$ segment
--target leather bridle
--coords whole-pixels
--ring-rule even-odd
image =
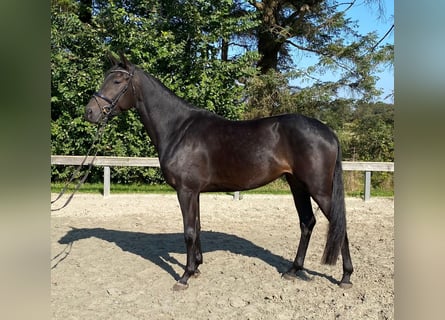
[[[95,92],[93,95],[97,104],[102,111],[103,116],[104,114],[104,119],[107,120],[109,116],[115,108],[118,102],[122,95],[124,95],[128,89],[131,82],[133,93],[135,93],[134,84],[133,86],[132,79],[134,74],[134,70],[131,72],[121,69],[117,69],[119,70],[114,70],[110,71],[110,73],[114,73],[119,72],[124,73],[129,75],[129,78],[127,83],[125,87],[112,99],[109,98],[105,96],[98,92]],[[99,98],[107,102],[109,104],[102,106],[101,107],[98,101],[97,98]]]

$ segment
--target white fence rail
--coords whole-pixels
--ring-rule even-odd
[[[101,156],[97,156],[94,162],[94,166],[100,166],[104,167],[104,188],[103,193],[104,197],[110,196],[110,167],[119,166],[153,167],[160,167],[158,158],[142,157],[123,157]],[[375,171],[386,172],[394,172],[394,162],[359,162],[343,161],[342,163],[344,171],[361,171],[365,172],[364,191],[364,200],[366,201],[370,199],[371,184],[371,172]],[[80,165],[84,159],[84,156],[51,155],[51,165]],[[93,157],[88,157],[84,163],[86,166],[92,163]],[[239,199],[239,192],[235,192],[234,199]]]

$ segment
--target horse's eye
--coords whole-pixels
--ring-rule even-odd
[[[121,82],[121,80],[114,80],[114,84],[120,84]]]

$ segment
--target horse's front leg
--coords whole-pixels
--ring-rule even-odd
[[[199,274],[198,265],[202,263],[202,255],[200,243],[200,230],[199,207],[199,192],[191,191],[187,190],[187,191],[182,190],[178,192],[178,198],[182,212],[184,229],[184,236],[187,253],[187,260],[184,273],[175,285],[173,289],[176,290],[182,290],[188,288],[187,280],[192,276]]]
[[[197,198],[196,223],[196,235],[197,233],[195,250],[196,264],[197,264],[196,269],[194,275],[196,278],[200,273],[199,269],[198,271],[198,266],[203,263],[203,258],[201,244],[200,237],[201,229],[200,216],[200,212],[199,193]]]

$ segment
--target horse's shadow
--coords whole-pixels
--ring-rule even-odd
[[[185,254],[184,234],[180,233],[156,233],[154,234],[130,231],[112,230],[101,228],[73,228],[57,242],[70,246],[70,250],[73,243],[82,239],[95,238],[101,239],[117,245],[124,251],[130,252],[150,261],[166,271],[177,281],[180,277],[170,264],[175,264],[184,269],[185,266],[169,254],[174,253]],[[272,266],[280,273],[285,272],[290,266],[292,262],[257,245],[248,240],[239,237],[235,235],[219,232],[211,231],[201,231],[201,240],[203,253],[217,251],[226,251],[245,256],[258,258]],[[338,283],[332,277],[312,271],[306,269],[307,272],[313,275],[324,277],[334,283]]]

